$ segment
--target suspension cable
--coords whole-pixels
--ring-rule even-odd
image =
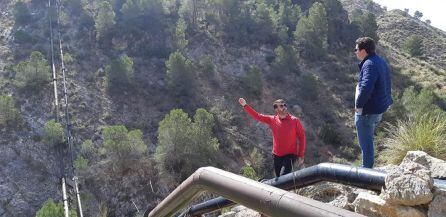
[[[64,62],[63,46],[62,41],[60,22],[60,15],[61,7],[60,0],[56,0],[57,16],[57,27],[59,43],[60,57],[61,69],[63,81],[63,92],[65,104],[65,119],[67,139],[69,152],[70,164],[70,171],[73,177],[74,185],[74,189],[76,194],[78,213],[80,217],[83,217],[82,205],[78,185],[78,177],[76,176],[76,172],[74,167],[73,150],[73,138],[71,121],[69,111],[68,95],[68,91],[66,83],[66,68]]]

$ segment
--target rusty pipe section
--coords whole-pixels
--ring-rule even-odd
[[[264,184],[226,171],[211,167],[205,167],[199,169],[178,187],[156,207],[148,213],[144,213],[144,217],[164,217],[173,215],[203,191],[208,191],[220,195],[233,201],[272,217],[294,217],[298,216],[319,217],[339,217],[343,216],[354,217],[364,217],[362,215],[339,208],[317,201],[297,195],[293,193]]]

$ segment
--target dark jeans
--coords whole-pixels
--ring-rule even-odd
[[[278,156],[273,154],[274,165],[275,173],[276,177],[290,173],[292,171],[292,167],[296,160],[296,155],[291,154],[282,156]],[[283,174],[281,174],[282,167],[284,167],[284,169]]]

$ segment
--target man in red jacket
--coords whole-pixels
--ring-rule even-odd
[[[298,158],[298,165],[302,165],[304,162],[304,158],[306,146],[305,132],[299,119],[288,112],[285,101],[281,99],[276,100],[273,104],[275,115],[266,115],[258,113],[246,103],[245,99],[241,98],[240,97],[239,102],[246,112],[256,120],[268,125],[272,131],[273,135],[273,150],[272,150],[274,162],[275,175],[277,177],[291,172],[292,166]],[[284,167],[284,172],[281,174],[282,167]]]

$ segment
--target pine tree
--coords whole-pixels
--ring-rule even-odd
[[[353,23],[358,26],[361,32],[362,36],[367,37],[371,37],[376,41],[380,40],[377,34],[378,24],[377,26],[376,18],[374,14],[369,12],[364,12],[366,13],[360,13],[356,14],[353,19]]]
[[[98,13],[95,19],[96,37],[98,39],[99,39],[105,35],[115,24],[115,14],[113,10],[112,5],[107,1],[102,1],[98,9]]]
[[[17,122],[19,115],[19,111],[15,108],[14,101],[12,97],[7,95],[0,95],[0,127],[10,127],[14,126]]]
[[[414,12],[414,18],[418,19],[422,19],[420,18],[423,17],[423,13],[417,10]]]
[[[147,148],[142,139],[142,133],[140,130],[136,130],[128,131],[126,127],[121,125],[117,125],[113,126],[106,126],[102,129],[104,140],[104,147],[106,151],[107,156],[111,157],[121,163],[129,158],[139,157],[145,152]]]
[[[17,73],[16,76],[18,86],[22,88],[26,87],[27,89],[36,90],[40,90],[42,86],[48,85],[50,81],[51,77],[50,68],[48,64],[46,59],[44,58],[43,54],[37,51],[33,51],[27,61],[22,61],[14,67],[15,72]]]
[[[111,64],[106,67],[106,70],[108,83],[110,90],[115,91],[119,91],[127,89],[131,87],[131,86],[134,82],[134,77],[133,60],[125,54],[118,58],[113,60]]]
[[[178,182],[186,178],[197,169],[202,166],[215,165],[214,161],[216,152],[218,148],[218,140],[213,136],[214,116],[203,109],[197,109],[193,122],[189,117],[187,113],[180,109],[174,109],[160,122],[158,130],[158,146],[156,150],[155,157],[156,161],[161,172],[172,176]]]
[[[294,41],[298,51],[302,56],[311,59],[316,59],[325,57],[327,50],[327,45],[328,23],[326,14],[324,6],[320,3],[316,2],[312,6],[309,11],[308,17],[302,16],[297,25],[296,30],[294,33]]]
[[[287,75],[293,72],[297,72],[297,62],[296,53],[295,49],[291,46],[284,46],[280,45],[274,50],[275,54],[275,58],[272,67],[275,76],[273,77],[280,78],[284,78],[284,75]]]
[[[186,33],[187,25],[183,18],[179,18],[177,22],[175,31],[174,36],[173,35],[175,45],[177,50],[182,51],[185,49],[188,44],[188,40],[186,38]]]
[[[192,68],[193,66],[191,61],[187,59],[179,52],[175,52],[170,55],[168,60],[166,62],[167,71],[166,72],[166,80],[167,86],[171,93],[177,96],[190,96],[193,92],[193,73]]]
[[[255,66],[251,66],[249,70],[247,71],[246,76],[242,79],[242,83],[244,87],[244,88],[247,92],[249,94],[253,97],[259,98],[263,92],[262,75],[261,71],[256,67]]]

